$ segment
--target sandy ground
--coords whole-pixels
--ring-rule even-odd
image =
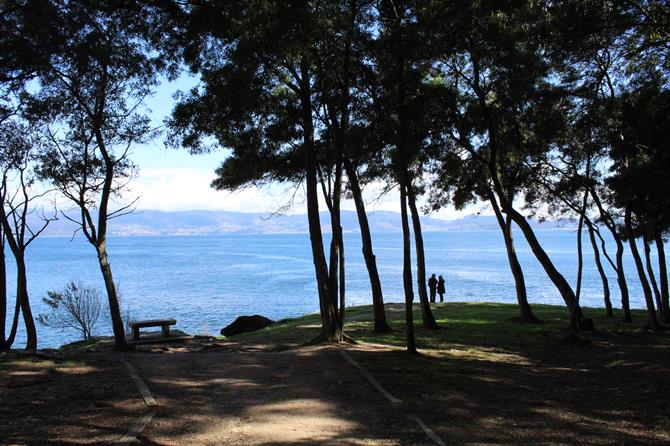
[[[358,371],[343,359],[337,348],[312,347],[282,352],[224,351],[201,353],[136,354],[127,356],[143,377],[158,403],[156,416],[138,438],[144,444],[265,445],[306,444],[389,445],[414,445],[433,444],[419,427],[404,415],[401,407],[393,406],[364,379]]]

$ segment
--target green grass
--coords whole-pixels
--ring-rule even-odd
[[[94,350],[104,345],[103,341],[99,339],[91,339],[84,341],[85,340],[76,341],[66,344],[62,345],[58,350],[62,352],[67,353],[85,352],[89,350]]]
[[[542,348],[563,338],[566,334],[569,323],[568,310],[563,306],[533,305],[533,312],[542,322],[537,324],[520,323],[516,318],[519,314],[518,307],[512,304],[456,302],[432,304],[433,312],[441,330],[425,330],[421,324],[421,313],[418,305],[414,305],[414,322],[417,347],[424,350],[446,351],[456,349],[487,355],[492,351],[516,351],[519,347]],[[358,341],[401,347],[405,346],[404,304],[386,304],[387,319],[393,331],[376,335],[373,331],[372,306],[347,307],[345,332]],[[319,333],[320,319],[318,313],[291,319],[284,319],[261,331],[234,336],[229,340],[247,343],[274,343],[280,345],[298,345],[307,343]],[[606,318],[604,309],[584,308],[585,316],[593,318],[597,332],[617,332],[641,329],[646,321],[646,313],[641,310],[633,311],[634,324],[621,323],[619,315],[614,318]]]

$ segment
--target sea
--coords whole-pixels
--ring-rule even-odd
[[[317,312],[319,307],[309,238],[308,234],[222,234],[195,236],[109,237],[108,251],[123,310],[134,319],[173,318],[177,320],[176,328],[188,333],[214,335],[240,315],[260,314],[275,320]],[[462,301],[516,303],[515,289],[501,233],[493,230],[454,230],[424,233],[427,272],[443,276],[446,281],[446,301]],[[80,282],[99,289],[105,303],[104,287],[94,248],[83,238],[42,237],[28,247],[27,260],[30,299],[34,315],[49,312],[43,300],[49,290],[60,291],[71,281]],[[377,233],[372,236],[385,302],[403,302],[402,263],[402,241],[400,233]],[[345,233],[346,301],[348,306],[371,304],[369,280],[361,250],[360,233]],[[538,238],[557,268],[574,287],[577,274],[577,232],[565,229],[537,230]],[[563,304],[561,297],[547,277],[520,233],[515,238],[518,256],[524,271],[530,304]],[[603,292],[588,235],[584,234],[584,268],[581,301],[583,306],[603,308]],[[38,347],[53,348],[79,339],[79,333],[71,329],[56,329],[38,325]],[[627,250],[625,264],[630,292],[631,308],[644,308],[644,300],[632,258]],[[11,253],[7,252],[9,302],[14,302],[15,270]],[[619,292],[614,271],[606,264],[614,306],[620,309]],[[111,334],[109,317],[101,316],[94,332],[99,335]],[[26,342],[22,325],[14,347],[19,349]],[[615,244],[609,240],[608,250],[614,259]]]

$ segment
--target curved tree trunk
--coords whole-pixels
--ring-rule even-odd
[[[20,299],[17,294],[15,301],[15,306],[13,316],[12,323],[9,334],[6,340],[4,349],[7,350],[11,349],[11,348],[14,343],[18,329],[21,305],[20,307]]]
[[[616,264],[617,282],[620,290],[623,316],[624,322],[632,322],[632,314],[630,310],[629,296],[629,292],[625,275],[623,260],[624,248],[624,244],[614,222],[609,214],[604,208],[597,193],[591,188],[591,195],[599,211],[601,219],[610,232],[615,241],[617,247],[616,256]]]
[[[669,323],[670,321],[670,303],[668,285],[668,277],[666,261],[664,249],[664,242],[661,235],[657,233],[655,239],[658,255],[659,269],[661,293],[661,297],[662,303],[661,312],[664,322]]]
[[[25,245],[23,239],[23,233],[20,229],[18,235],[12,233],[10,224],[4,209],[4,201],[0,209],[0,224],[2,224],[5,236],[15,260],[17,277],[16,282],[16,292],[17,304],[20,308],[25,325],[27,338],[26,349],[34,352],[37,347],[37,336],[34,319],[30,305],[27,284],[27,277],[25,259]],[[8,348],[13,344],[18,324],[18,309],[16,309],[14,315],[12,330],[6,344]]]
[[[606,309],[606,317],[613,317],[613,311],[610,294],[609,283],[608,279],[604,270],[600,256],[600,252],[597,244],[593,223],[587,222],[588,231],[594,254],[594,258],[601,280],[603,288],[604,301]]]
[[[574,305],[574,313],[581,322],[584,318],[581,308],[575,301],[575,294],[567,281],[564,277],[556,268],[544,249],[543,249],[532,228],[524,216],[517,211],[512,205],[511,200],[506,197],[505,193],[495,170],[492,166],[489,166],[489,171],[493,184],[493,190],[499,201],[504,208],[502,209],[522,231],[533,253],[542,266],[547,275],[559,292],[571,314]]]
[[[646,234],[643,238],[646,268],[653,291],[655,299],[657,309],[662,315],[662,303],[661,294],[657,283],[652,265],[650,253],[651,251],[650,242]]]
[[[539,321],[533,313],[527,299],[527,295],[523,271],[517,257],[512,235],[512,220],[508,213],[505,219],[498,204],[490,188],[487,188],[487,194],[500,228],[503,234],[508,260],[512,274],[514,278],[518,305],[520,310],[520,322],[537,323]]]
[[[352,193],[356,208],[361,234],[362,248],[362,252],[366,265],[371,286],[374,320],[374,333],[380,333],[390,331],[390,328],[386,320],[382,289],[376,262],[376,258],[373,251],[371,234],[356,170],[348,159],[344,163],[348,175],[350,188]]]
[[[14,312],[12,318],[12,324],[9,330],[9,334],[5,336],[7,312],[7,268],[5,252],[4,234],[1,246],[2,250],[2,259],[0,259],[0,279],[3,283],[0,283],[2,296],[3,311],[2,315],[2,343],[0,343],[0,351],[6,351],[11,349],[15,339],[16,339],[16,333],[19,328],[19,317],[21,314],[21,297],[17,292],[14,307]],[[0,231],[2,231],[2,225],[0,225]]]
[[[626,205],[624,222],[628,236],[628,240],[635,263],[640,281],[643,289],[648,315],[648,328],[654,330],[660,327],[656,316],[652,294],[644,269],[644,267],[638,250],[632,226],[630,205]]]
[[[574,308],[575,313],[581,321],[583,318],[583,314],[579,305],[575,305],[575,295],[572,289],[564,277],[555,267],[537,239],[530,225],[524,216],[511,207],[505,210],[517,226],[521,229],[532,251],[544,269],[546,274],[558,290],[562,297],[568,309]]]
[[[415,196],[412,184],[406,176],[407,201],[410,209],[413,229],[415,238],[417,267],[417,283],[422,313],[422,319],[424,328],[429,329],[438,329],[440,328],[436,322],[430,306],[426,288],[426,281],[425,260],[424,245],[419,214],[417,209]]]
[[[414,296],[413,292],[411,266],[411,246],[409,224],[407,212],[407,196],[404,181],[402,178],[400,181],[400,193],[401,219],[403,235],[403,280],[405,299],[406,344],[406,348],[409,353],[417,353],[414,333],[413,316],[413,308],[412,308]]]
[[[117,292],[113,277],[111,266],[108,257],[106,249],[106,243],[104,240],[95,246],[98,256],[99,265],[105,285],[110,313],[115,341],[115,347],[119,350],[124,350],[128,347],[125,341],[125,332],[119,305]]]
[[[35,324],[30,305],[27,284],[27,276],[24,256],[21,254],[15,255],[17,270],[17,295],[19,298],[20,304],[26,330],[26,350],[34,352],[37,347],[37,336]]]

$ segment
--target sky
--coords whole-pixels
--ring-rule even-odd
[[[164,137],[160,136],[150,144],[134,147],[131,157],[139,167],[139,175],[129,186],[130,190],[124,196],[129,200],[139,197],[138,209],[172,211],[197,210],[219,210],[245,212],[274,212],[284,205],[294,193],[293,186],[273,185],[261,189],[252,187],[237,192],[217,191],[209,186],[215,176],[214,171],[228,155],[224,150],[202,155],[191,155],[185,150],[167,148],[164,143]],[[160,126],[172,110],[174,102],[173,96],[178,90],[187,91],[198,83],[195,78],[185,75],[173,82],[163,81],[156,92],[147,102],[154,125]],[[371,184],[364,189],[364,196],[368,211],[384,210],[398,211],[399,195],[397,189],[380,198],[381,184]],[[480,211],[480,206],[474,206],[461,212],[450,208],[431,215],[436,218],[451,219]],[[292,207],[289,213],[301,214],[306,212],[303,187],[299,187]],[[343,210],[356,210],[352,200],[344,200],[342,206]],[[321,201],[319,209],[325,209],[325,205]]]

